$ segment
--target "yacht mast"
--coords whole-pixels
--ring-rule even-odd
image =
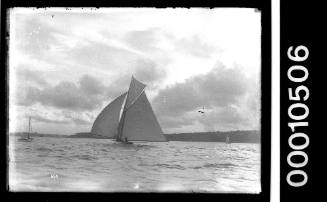
[[[31,117],[29,117],[29,127],[28,136],[28,140],[30,138],[31,126]]]

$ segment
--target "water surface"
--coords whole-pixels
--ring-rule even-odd
[[[131,145],[123,145],[107,139],[70,138],[35,137],[32,142],[18,142],[16,137],[9,137],[9,185],[11,191],[36,191],[85,192],[159,192],[224,192],[257,193],[261,191],[260,178],[260,144],[236,143],[229,144],[213,142],[169,142],[157,143],[141,142]]]

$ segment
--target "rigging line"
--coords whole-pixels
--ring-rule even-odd
[[[119,123],[122,117],[123,112],[125,108],[126,103],[128,94],[128,91],[126,94],[123,102],[120,110],[118,122],[119,120]]]
[[[121,140],[122,135],[123,133],[123,129],[125,120],[126,110],[126,104],[129,93],[129,91],[128,89],[123,105],[125,105],[121,108],[123,108],[119,122],[118,129],[117,140]]]

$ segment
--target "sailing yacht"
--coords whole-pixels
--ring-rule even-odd
[[[34,139],[30,137],[31,129],[31,117],[29,117],[29,120],[27,137],[22,137],[18,139],[20,141],[29,142],[33,140]]]
[[[128,91],[124,93],[115,99],[104,108],[97,117],[94,122],[91,131],[92,134],[99,135],[114,139],[118,142],[130,144],[135,141],[161,142],[167,141],[165,136],[164,136],[159,123],[156,117],[149,101],[146,95],[145,90],[146,85],[137,80],[132,76]]]

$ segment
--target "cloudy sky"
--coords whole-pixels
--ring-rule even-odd
[[[10,17],[9,64],[10,84],[9,103],[10,131],[27,131],[27,116],[32,116],[32,131],[45,133],[68,134],[90,131],[94,120],[101,110],[116,97],[127,90],[132,75],[147,85],[146,92],[164,133],[227,130],[237,130],[260,129],[260,112],[261,28],[261,13],[254,9],[244,8],[196,9],[145,9],[138,8],[92,9],[88,8],[68,9],[11,9]],[[205,114],[197,112],[204,108]]]

